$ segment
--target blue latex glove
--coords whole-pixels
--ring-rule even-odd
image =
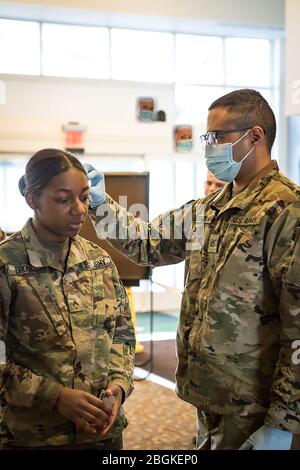
[[[106,198],[104,174],[101,172],[95,169],[92,165],[88,164],[83,164],[84,168],[87,174],[87,177],[91,184],[89,194],[89,205],[91,208],[95,208],[104,202]]]
[[[239,450],[289,450],[291,446],[293,435],[291,432],[286,431],[276,428],[271,427],[266,425],[263,425],[246,440]]]

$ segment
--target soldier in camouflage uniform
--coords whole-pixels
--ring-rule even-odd
[[[299,257],[294,254],[294,244],[299,234],[299,212],[300,188],[280,173],[276,162],[270,156],[276,130],[274,114],[265,99],[255,90],[238,90],[218,99],[211,105],[208,116],[208,133],[204,135],[207,166],[218,179],[229,181],[225,187],[204,198],[189,202],[184,206],[161,215],[149,224],[137,219],[105,194],[103,180],[95,178],[95,171],[90,166],[88,175],[92,183],[92,194],[98,194],[98,206],[90,212],[99,235],[108,238],[112,245],[138,264],[156,267],[186,260],[185,281],[177,338],[178,367],[176,372],[177,396],[198,408],[198,449],[239,449],[249,437],[245,445],[257,449],[290,448],[292,433],[300,433],[300,393],[299,366],[291,360],[300,336],[300,316]],[[292,267],[296,258],[298,268]]]
[[[77,235],[88,211],[89,186],[85,171],[79,161],[69,153],[53,149],[46,149],[36,153],[27,164],[25,178],[20,179],[20,189],[27,202],[34,211],[34,218],[29,220],[21,231],[14,234],[0,245],[0,339],[6,347],[6,359],[0,361],[1,444],[3,449],[19,448],[66,449],[104,448],[113,449],[122,448],[122,431],[128,422],[120,403],[132,392],[132,381],[135,340],[127,296],[116,269],[109,255],[96,245]]]
[[[206,196],[219,189],[221,189],[225,186],[225,182],[222,181],[215,178],[213,174],[208,171],[206,177],[204,184],[204,195]]]

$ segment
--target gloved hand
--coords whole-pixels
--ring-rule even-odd
[[[88,164],[83,164],[84,168],[87,174],[87,177],[91,184],[89,194],[89,205],[91,208],[95,208],[104,202],[106,198],[105,185],[104,174],[101,172],[95,169],[92,165]]]
[[[272,427],[265,425],[263,425],[246,440],[240,448],[239,450],[289,450],[291,446],[293,435],[291,432]]]

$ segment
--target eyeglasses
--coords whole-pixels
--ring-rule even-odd
[[[241,132],[246,130],[251,129],[251,127],[247,127],[245,128],[239,128],[228,130],[213,131],[207,132],[207,133],[200,136],[201,143],[204,145],[208,144],[209,145],[218,145],[218,137],[224,135],[237,132]]]

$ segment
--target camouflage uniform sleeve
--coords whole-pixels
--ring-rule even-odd
[[[300,202],[296,202],[283,211],[271,228],[266,239],[266,248],[268,264],[268,270],[278,302],[281,327],[278,360],[270,392],[270,405],[266,416],[265,423],[273,427],[284,429],[296,434],[300,433],[300,276]]]
[[[193,201],[179,208],[167,212],[159,216],[150,223],[148,223],[139,218],[135,218],[132,214],[118,204],[111,198],[107,196],[106,202],[95,209],[90,209],[90,216],[92,220],[99,238],[105,238],[116,248],[136,263],[145,266],[160,266],[182,262],[185,258],[185,247],[191,224],[193,208]]]
[[[5,232],[0,228],[0,242],[4,240],[5,240],[6,236]]]
[[[131,314],[127,294],[117,272],[115,265],[113,265],[113,278],[116,296],[118,303],[118,309],[116,313],[116,324],[112,346],[110,351],[109,366],[108,389],[112,384],[117,384],[123,389],[125,397],[129,396],[133,389],[133,378],[135,351],[135,333],[131,318]]]
[[[4,271],[4,267],[0,268],[0,349],[2,352],[0,359],[0,402],[2,405],[6,403],[13,406],[29,407],[36,406],[44,410],[50,410],[54,408],[61,387],[62,386],[44,377],[36,375],[30,370],[14,362],[9,358],[10,353],[6,345],[6,340],[8,327],[11,296],[11,291]]]

